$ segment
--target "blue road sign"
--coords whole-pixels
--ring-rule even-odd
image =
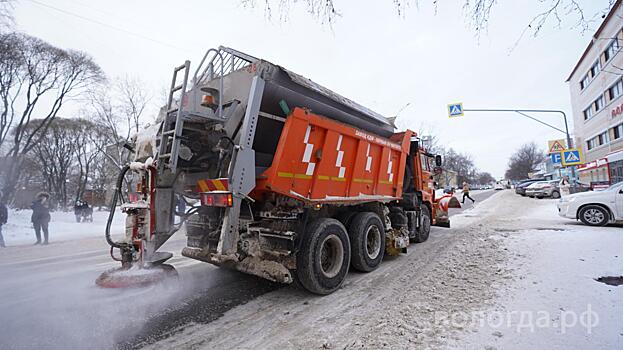
[[[553,153],[549,156],[551,156],[551,160],[553,164],[561,164],[562,162],[561,153],[559,152],[557,153]]]
[[[448,107],[448,115],[450,118],[455,117],[463,116],[464,114],[463,106],[462,103],[456,103],[452,104],[449,104]]]
[[[562,165],[565,166],[570,166],[583,164],[583,160],[582,153],[580,149],[570,149],[562,152]]]

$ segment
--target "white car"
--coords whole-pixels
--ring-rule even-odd
[[[504,190],[505,188],[504,184],[500,183],[502,182],[497,182],[495,185],[494,189],[497,190]]]
[[[578,219],[587,225],[594,226],[602,226],[610,223],[623,222],[623,182],[619,182],[602,191],[593,191],[577,193],[567,196],[563,196],[557,205],[560,216],[573,219]]]

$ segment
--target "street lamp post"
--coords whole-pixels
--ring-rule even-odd
[[[566,113],[561,110],[539,109],[464,109],[463,112],[512,112],[516,113],[540,123],[544,125],[566,134],[567,144],[569,149],[573,148],[573,143],[571,139],[568,127],[568,123]],[[564,131],[552,125],[542,121],[525,113],[557,113],[562,114],[564,121],[565,125],[565,129]],[[571,167],[572,178],[575,178],[575,166]]]

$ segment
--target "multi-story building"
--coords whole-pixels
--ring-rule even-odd
[[[567,81],[569,83],[573,115],[575,148],[582,148],[587,163],[577,168],[581,182],[597,184],[615,183],[623,180],[623,52],[623,0],[617,0],[603,22],[592,37],[590,42],[571,73]]]

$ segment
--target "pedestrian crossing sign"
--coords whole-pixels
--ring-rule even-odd
[[[455,117],[464,116],[464,112],[462,103],[455,103],[453,104],[449,104],[448,107],[448,116],[451,118]]]
[[[562,165],[565,166],[570,166],[579,165],[584,163],[582,153],[580,149],[571,149],[567,150],[562,151]]]

